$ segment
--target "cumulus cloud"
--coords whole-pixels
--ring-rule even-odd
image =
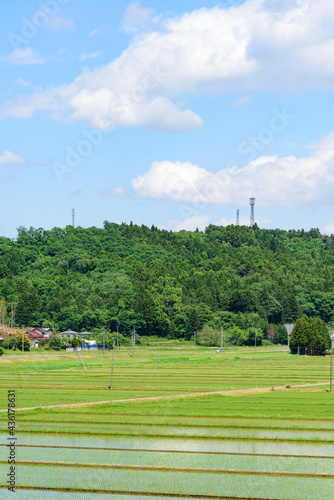
[[[197,227],[202,232],[207,226],[209,222],[209,217],[205,215],[193,215],[181,221],[172,220],[168,222],[168,225],[173,228],[173,231],[179,231],[183,230],[190,231],[195,231]]]
[[[212,173],[201,167],[185,162],[154,162],[148,172],[132,180],[132,187],[138,196],[157,199],[163,198],[193,204],[226,204],[243,205],[248,204],[248,197],[255,196],[259,205],[270,205],[275,204],[289,206],[304,204],[330,195],[330,191],[334,183],[334,132],[318,143],[313,154],[308,157],[297,158],[293,155],[284,157],[272,156],[262,156],[241,168],[235,167],[226,168],[216,173]]]
[[[102,67],[91,71],[85,69],[72,83],[46,90],[35,95],[14,98],[4,103],[0,110],[0,118],[29,116],[35,111],[41,109],[49,110],[58,118],[89,121],[93,127],[136,127],[173,132],[201,127],[202,119],[192,109],[183,109],[179,102],[186,95],[215,95],[229,92],[247,94],[259,90],[280,91],[318,89],[331,89],[334,75],[334,66],[331,62],[334,49],[334,4],[325,0],[299,0],[295,2],[283,2],[263,0],[249,0],[240,5],[226,9],[220,7],[204,8],[159,21],[159,26],[143,32],[132,40],[129,46],[119,57]],[[129,26],[138,26],[152,21],[152,12],[136,3],[130,5],[125,15]],[[22,112],[22,107],[30,112]]]
[[[23,158],[7,150],[4,150],[0,155],[0,165],[10,166],[13,165],[24,165],[25,161]]]
[[[224,217],[217,221],[213,220],[207,215],[194,214],[184,218],[183,220],[169,220],[167,224],[167,229],[171,229],[174,231],[179,231],[183,230],[190,231],[194,231],[198,229],[203,232],[207,226],[211,223],[218,226],[236,225],[236,218],[230,219]],[[256,222],[260,228],[267,227],[271,224],[271,219],[264,215],[257,215],[256,218]],[[250,222],[250,218],[243,214],[240,218],[240,225],[249,226]]]
[[[16,49],[6,56],[1,57],[1,59],[11,65],[28,65],[41,64],[46,61],[37,53],[33,51],[30,47],[23,48],[25,49],[19,48]]]
[[[13,153],[8,150],[4,150],[0,155],[0,177],[5,178],[11,178],[14,173],[13,167],[25,167],[25,162],[24,158],[23,158],[18,155]]]

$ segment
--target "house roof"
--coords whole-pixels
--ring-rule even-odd
[[[87,331],[83,331],[85,332],[81,332],[80,335],[92,335],[92,333]]]
[[[50,329],[51,328],[43,329],[45,328],[36,327],[38,328],[34,328],[33,331],[38,332],[45,333],[43,334],[52,333]]]
[[[61,335],[66,334],[72,334],[76,335],[79,333],[72,330],[68,330],[60,333]]]
[[[41,334],[37,332],[33,331],[28,331],[30,332],[25,332],[25,333],[29,339],[37,339],[35,340],[41,339],[45,339],[45,337]]]

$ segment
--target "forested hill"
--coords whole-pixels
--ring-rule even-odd
[[[112,332],[118,324],[123,334],[128,334],[135,323],[138,334],[145,335],[152,333],[165,336],[190,338],[194,330],[206,323],[216,327],[236,325],[240,328],[256,327],[266,331],[269,323],[293,322],[304,313],[311,316],[319,316],[327,322],[334,320],[334,237],[322,236],[318,230],[302,231],[262,230],[257,227],[236,226],[220,227],[211,225],[203,232],[171,232],[151,227],[104,222],[104,228],[55,228],[51,230],[19,228],[16,241],[0,237],[0,298],[4,299],[9,318],[12,303],[16,303],[15,319],[16,325],[38,326],[49,325],[56,329],[93,330],[104,325]]]

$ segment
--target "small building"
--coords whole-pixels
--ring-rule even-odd
[[[31,346],[37,348],[42,340],[49,339],[52,334],[52,332],[48,327],[47,329],[41,328],[34,328],[34,329],[30,331],[26,331],[25,334],[28,338],[30,342]]]
[[[87,331],[83,331],[85,332],[82,332],[78,335],[83,336],[88,336],[92,335],[92,333]]]
[[[70,330],[66,330],[68,331],[61,332],[60,335],[61,338],[67,337],[68,338],[72,341],[74,337],[74,336],[79,335],[78,332],[77,332]]]

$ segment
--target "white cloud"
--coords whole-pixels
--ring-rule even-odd
[[[87,36],[90,37],[98,36],[102,36],[103,35],[103,31],[99,29],[94,29],[90,32],[89,32]]]
[[[127,33],[134,33],[141,29],[153,29],[156,24],[153,17],[155,13],[154,9],[141,7],[139,2],[134,2],[128,6],[123,17],[123,27]]]
[[[18,48],[6,56],[1,57],[1,60],[5,61],[9,64],[14,65],[31,65],[44,63],[46,61],[39,54],[35,52],[29,47],[24,49]]]
[[[268,227],[272,221],[271,220],[270,218],[264,215],[256,215],[255,213],[255,221],[259,227]],[[217,221],[213,222],[214,225],[221,226],[235,225],[236,223],[236,217],[232,219],[228,219],[223,217],[223,218]],[[239,224],[245,226],[249,226],[250,224],[250,216],[242,215],[241,215],[239,219]]]
[[[331,62],[334,49],[334,3],[323,0],[300,0],[282,5],[276,1],[272,4],[266,0],[249,0],[239,6],[231,7],[227,10],[219,7],[208,9],[204,8],[159,22],[159,27],[135,37],[129,46],[119,57],[103,67],[90,71],[85,69],[71,84],[45,90],[41,94],[9,99],[0,110],[0,117],[31,115],[36,110],[43,109],[52,111],[58,118],[89,121],[93,127],[138,127],[172,132],[201,127],[202,119],[190,109],[184,110],[177,100],[187,95],[215,95],[227,92],[246,93],[256,90],[284,91],[298,89],[332,89],[334,66]],[[152,12],[136,3],[130,5],[124,18],[133,26],[152,22]],[[30,111],[22,113],[22,107]]]
[[[4,150],[0,155],[0,165],[10,166],[15,165],[23,165],[25,164],[25,160],[21,157],[7,150]]]
[[[22,86],[20,87],[30,87],[32,84],[27,81],[23,80],[25,79],[19,78],[14,84],[14,86],[18,87]]]
[[[168,226],[173,228],[173,231],[179,231],[183,230],[190,231],[194,231],[197,227],[202,232],[209,223],[209,217],[205,215],[193,215],[181,221],[176,221],[174,220],[168,221]]]
[[[321,233],[322,231],[322,234],[330,235],[334,234],[334,224],[329,224],[323,227]]]
[[[166,161],[153,163],[150,169],[147,173],[132,180],[132,186],[137,195],[148,198],[160,199],[164,198],[180,202],[194,204],[233,204],[237,206],[248,205],[248,197],[255,196],[259,205],[270,205],[274,204],[289,206],[299,205],[326,198],[331,199],[330,191],[334,186],[334,132],[319,142],[313,156],[298,158],[291,156],[280,158],[276,156],[263,156],[258,158],[242,168],[234,167],[224,169],[216,173],[211,173],[205,169],[190,163],[172,162]]]
[[[228,219],[224,217],[217,221],[211,220],[209,216],[205,215],[195,214],[180,220],[168,220],[166,229],[171,229],[174,231],[179,231],[183,230],[190,231],[195,231],[197,227],[200,231],[204,231],[207,226],[211,223],[218,226],[236,225],[236,218]],[[271,224],[271,219],[264,215],[259,215],[255,217],[255,221],[259,227],[267,227]],[[240,225],[249,226],[250,222],[250,218],[245,215],[240,215]],[[334,225],[333,228],[334,231]]]
[[[119,187],[115,187],[108,190],[101,190],[97,193],[101,196],[106,197],[120,197],[124,196],[124,191],[123,187],[117,186]]]
[[[139,176],[132,181],[132,186],[139,196],[159,199],[164,198],[172,199],[178,201],[192,201],[194,196],[198,191],[198,185],[208,177],[209,173],[204,169],[187,162],[175,162],[164,161],[162,162],[154,162],[148,172],[142,176]]]
[[[248,103],[250,98],[248,95],[238,98],[234,99],[229,102],[229,105],[232,107],[238,107],[238,108],[246,106]]]
[[[101,51],[99,51],[95,52],[85,53],[81,54],[79,58],[80,62],[84,61],[88,59],[94,59],[98,57],[101,53]]]

